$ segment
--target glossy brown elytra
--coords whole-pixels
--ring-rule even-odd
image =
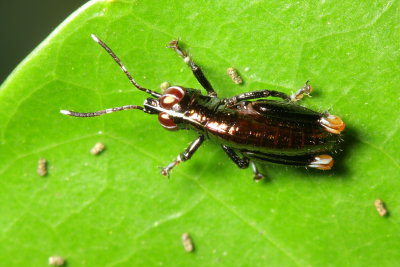
[[[330,114],[317,112],[306,108],[295,103],[305,95],[310,94],[312,89],[308,82],[294,94],[290,95],[272,90],[262,90],[250,92],[227,98],[218,98],[217,94],[201,70],[179,46],[177,41],[172,41],[169,47],[175,50],[190,68],[198,81],[208,93],[204,96],[200,90],[175,86],[171,86],[161,94],[140,86],[132,77],[120,60],[108,46],[93,34],[92,38],[108,52],[126,75],[132,84],[138,89],[153,96],[145,100],[143,106],[129,105],[88,113],[83,113],[66,110],[61,110],[62,114],[78,117],[92,117],[128,109],[138,109],[149,114],[157,114],[160,123],[165,129],[173,131],[183,129],[190,129],[198,132],[198,137],[171,163],[162,169],[162,174],[168,176],[171,169],[180,163],[191,158],[206,138],[216,141],[236,165],[241,168],[246,168],[251,164],[255,179],[259,180],[264,177],[258,170],[254,162],[259,161],[298,166],[306,166],[322,170],[328,170],[332,168],[334,161],[331,155],[341,140],[340,134],[345,128],[344,122],[338,117]],[[267,100],[268,97],[277,97],[283,100]]]

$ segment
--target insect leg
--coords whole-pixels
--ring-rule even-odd
[[[326,116],[320,118],[319,121],[320,125],[324,127],[328,132],[335,134],[339,134],[344,130],[346,126],[344,122],[338,117],[334,115],[332,115],[328,113]]]
[[[233,149],[225,145],[221,145],[222,148],[225,152],[230,158],[238,167],[243,169],[248,168],[249,164],[249,159],[246,157],[240,158],[237,154]]]
[[[254,175],[253,179],[257,182],[263,179],[264,177],[264,175],[260,173],[257,167],[254,162],[251,162],[251,164]]]
[[[232,106],[236,104],[241,101],[245,100],[262,98],[271,97],[277,97],[282,98],[282,99],[287,101],[291,101],[291,97],[286,94],[282,92],[271,90],[261,90],[259,91],[247,92],[239,95],[228,98],[226,98],[222,101],[228,106]]]
[[[309,86],[309,81],[306,81],[305,85],[301,88],[295,93],[293,93],[290,97],[290,101],[295,102],[301,100],[304,96],[305,95],[310,96],[311,91],[312,93],[312,88],[310,84]]]
[[[186,150],[177,156],[177,158],[166,167],[161,170],[162,175],[167,176],[169,177],[169,173],[173,167],[174,167],[180,163],[189,159],[190,159],[197,150],[201,145],[205,139],[203,135],[201,135],[195,139],[186,149]]]
[[[235,151],[231,148],[225,145],[221,145],[222,148],[225,152],[230,158],[238,167],[243,169],[248,168],[250,162],[249,158],[248,158],[244,156],[243,158],[239,157]],[[251,164],[254,175],[253,179],[256,181],[259,181],[264,178],[264,175],[261,174],[256,166],[252,161]]]
[[[332,168],[334,164],[334,160],[330,155],[326,154],[322,154],[316,155],[312,154],[298,155],[291,156],[283,155],[270,154],[254,151],[244,150],[240,152],[245,156],[253,160],[265,161],[280,164],[296,166],[306,166],[317,169],[322,170],[328,170]]]
[[[209,96],[215,97],[218,95],[217,94],[213,88],[210,83],[204,75],[204,74],[199,66],[193,62],[188,54],[180,48],[178,44],[178,40],[175,40],[171,41],[168,47],[174,49],[178,54],[191,69],[194,75],[198,81],[203,87],[207,92]]]

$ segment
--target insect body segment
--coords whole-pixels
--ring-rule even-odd
[[[157,114],[160,124],[168,130],[190,129],[196,131],[199,135],[174,161],[162,169],[162,174],[168,177],[171,170],[178,164],[191,158],[206,139],[210,139],[220,143],[221,147],[231,160],[240,168],[246,168],[251,164],[255,180],[259,180],[264,177],[258,170],[254,162],[271,162],[281,164],[299,166],[306,166],[322,170],[328,170],[332,168],[334,161],[331,155],[340,141],[340,133],[345,129],[345,124],[339,117],[326,113],[322,113],[311,110],[294,103],[310,93],[312,89],[308,82],[300,89],[290,96],[281,92],[270,90],[263,90],[245,93],[223,99],[218,97],[210,83],[205,77],[202,71],[178,45],[178,41],[172,41],[169,47],[175,50],[189,66],[197,80],[207,90],[207,95],[202,95],[200,90],[175,86],[169,87],[161,94],[145,88],[136,83],[129,72],[110,48],[96,36],[92,35],[93,39],[107,51],[120,67],[134,86],[152,96],[146,99],[143,106],[130,105],[88,113],[84,113],[62,110],[62,114],[78,117],[92,117],[123,110],[132,109],[138,109],[149,114]],[[278,97],[283,101],[267,100],[268,97]]]

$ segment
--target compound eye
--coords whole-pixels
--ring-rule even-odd
[[[158,119],[160,123],[165,129],[169,130],[174,131],[179,129],[177,125],[178,124],[175,124],[172,118],[168,114],[164,112],[160,112],[158,116]]]
[[[161,97],[160,100],[160,105],[161,107],[169,110],[170,109],[176,104],[180,102],[183,98],[185,94],[185,92],[184,88],[176,86],[172,86],[174,87],[169,87]]]

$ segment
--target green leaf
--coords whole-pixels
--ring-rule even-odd
[[[44,266],[49,256],[60,255],[66,258],[69,266],[206,266],[215,265],[238,266],[392,266],[400,262],[399,245],[400,201],[397,190],[400,186],[399,172],[400,78],[398,74],[400,57],[399,1],[370,0],[358,2],[316,1],[301,2],[295,1],[112,1],[90,1],[72,15],[23,61],[2,86],[0,92],[0,259],[3,266]],[[222,97],[232,96],[242,92],[269,88],[290,93],[310,79],[314,87],[313,98],[304,99],[303,105],[321,111],[328,109],[346,122],[344,153],[336,155],[336,169],[325,172],[267,164],[261,167],[269,179],[260,183],[253,183],[251,170],[239,170],[215,143],[206,142],[191,160],[175,168],[169,181],[160,175],[158,168],[171,162],[197,135],[191,131],[166,132],[159,124],[156,117],[132,110],[95,118],[81,119],[60,115],[60,108],[86,112],[130,104],[142,104],[147,95],[135,89],[105,51],[90,39],[92,33],[98,35],[114,50],[141,85],[157,90],[163,81],[200,89],[190,70],[174,52],[165,48],[170,40],[179,38]],[[196,248],[194,253],[185,253],[180,240],[182,232],[190,232]],[[226,74],[226,68],[234,66],[246,82],[241,86],[235,85]],[[391,215],[384,217],[378,215],[373,204],[378,197],[385,202]],[[48,175],[40,178],[36,173],[39,158],[48,160]],[[88,151],[97,142],[103,142],[107,149],[97,157]]]

